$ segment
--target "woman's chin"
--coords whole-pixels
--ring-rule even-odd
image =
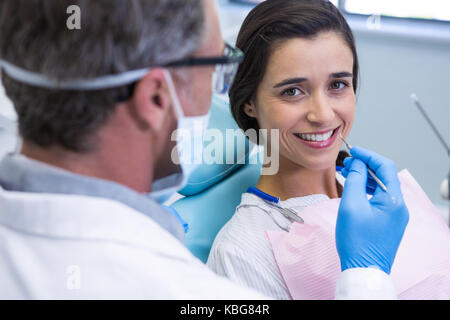
[[[326,170],[331,168],[335,168],[336,164],[336,160],[338,155],[338,153],[334,154],[333,152],[333,154],[326,156],[320,156],[312,157],[310,156],[306,158],[304,157],[296,157],[296,159],[290,159],[294,162],[301,167],[312,170],[313,171],[321,171]]]
[[[336,165],[335,162],[329,162],[327,163],[317,163],[309,165],[303,166],[306,168],[311,170],[312,171],[322,171],[327,170],[333,168],[334,170]]]

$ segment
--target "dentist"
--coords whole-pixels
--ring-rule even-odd
[[[226,89],[242,57],[240,51],[223,43],[214,1],[170,0],[136,1],[111,0],[84,1],[68,0],[34,1],[3,0],[0,4],[0,62],[4,87],[18,114],[19,131],[23,142],[20,154],[7,155],[0,164],[0,299],[265,299],[260,294],[215,275],[183,246],[183,229],[178,219],[160,205],[173,192],[182,188],[193,168],[183,161],[182,152],[185,140],[172,141],[171,134],[176,129],[190,130],[193,139],[201,139],[203,130],[194,130],[194,122],[207,126],[212,93]],[[354,148],[353,158],[346,161],[346,182],[336,228],[337,249],[341,260],[342,273],[337,285],[336,299],[372,298],[396,298],[389,272],[408,220],[408,212],[403,202],[395,167],[392,162],[366,150]],[[395,197],[395,202],[377,190],[369,202],[366,195],[367,166],[373,169]],[[66,8],[74,4],[81,7],[81,30],[69,30],[66,26]],[[180,166],[170,156],[174,147],[178,149]]]

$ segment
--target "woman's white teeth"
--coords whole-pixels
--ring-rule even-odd
[[[330,130],[329,132],[322,134],[298,134],[299,137],[304,140],[311,141],[325,141],[329,139],[332,135],[334,130]]]

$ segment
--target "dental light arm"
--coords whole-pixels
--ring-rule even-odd
[[[445,149],[447,149],[446,150],[450,161],[450,148],[441,134],[437,128],[427,114],[421,104],[416,94],[412,93],[410,97],[414,102],[417,107],[434,132]],[[450,168],[449,170],[448,177],[444,181],[440,189],[442,197],[445,199],[449,199],[450,197],[449,193],[450,187]],[[449,220],[448,222],[450,227],[450,200],[449,202]]]

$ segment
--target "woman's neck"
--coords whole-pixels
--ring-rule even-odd
[[[315,194],[324,194],[331,198],[337,198],[342,194],[342,189],[336,180],[336,170],[334,165],[329,168],[322,170],[312,170],[300,166],[287,159],[280,159],[280,167],[278,173],[274,175],[262,175],[260,178],[256,187],[264,192],[276,197],[279,197],[282,201],[290,198],[310,195]]]

